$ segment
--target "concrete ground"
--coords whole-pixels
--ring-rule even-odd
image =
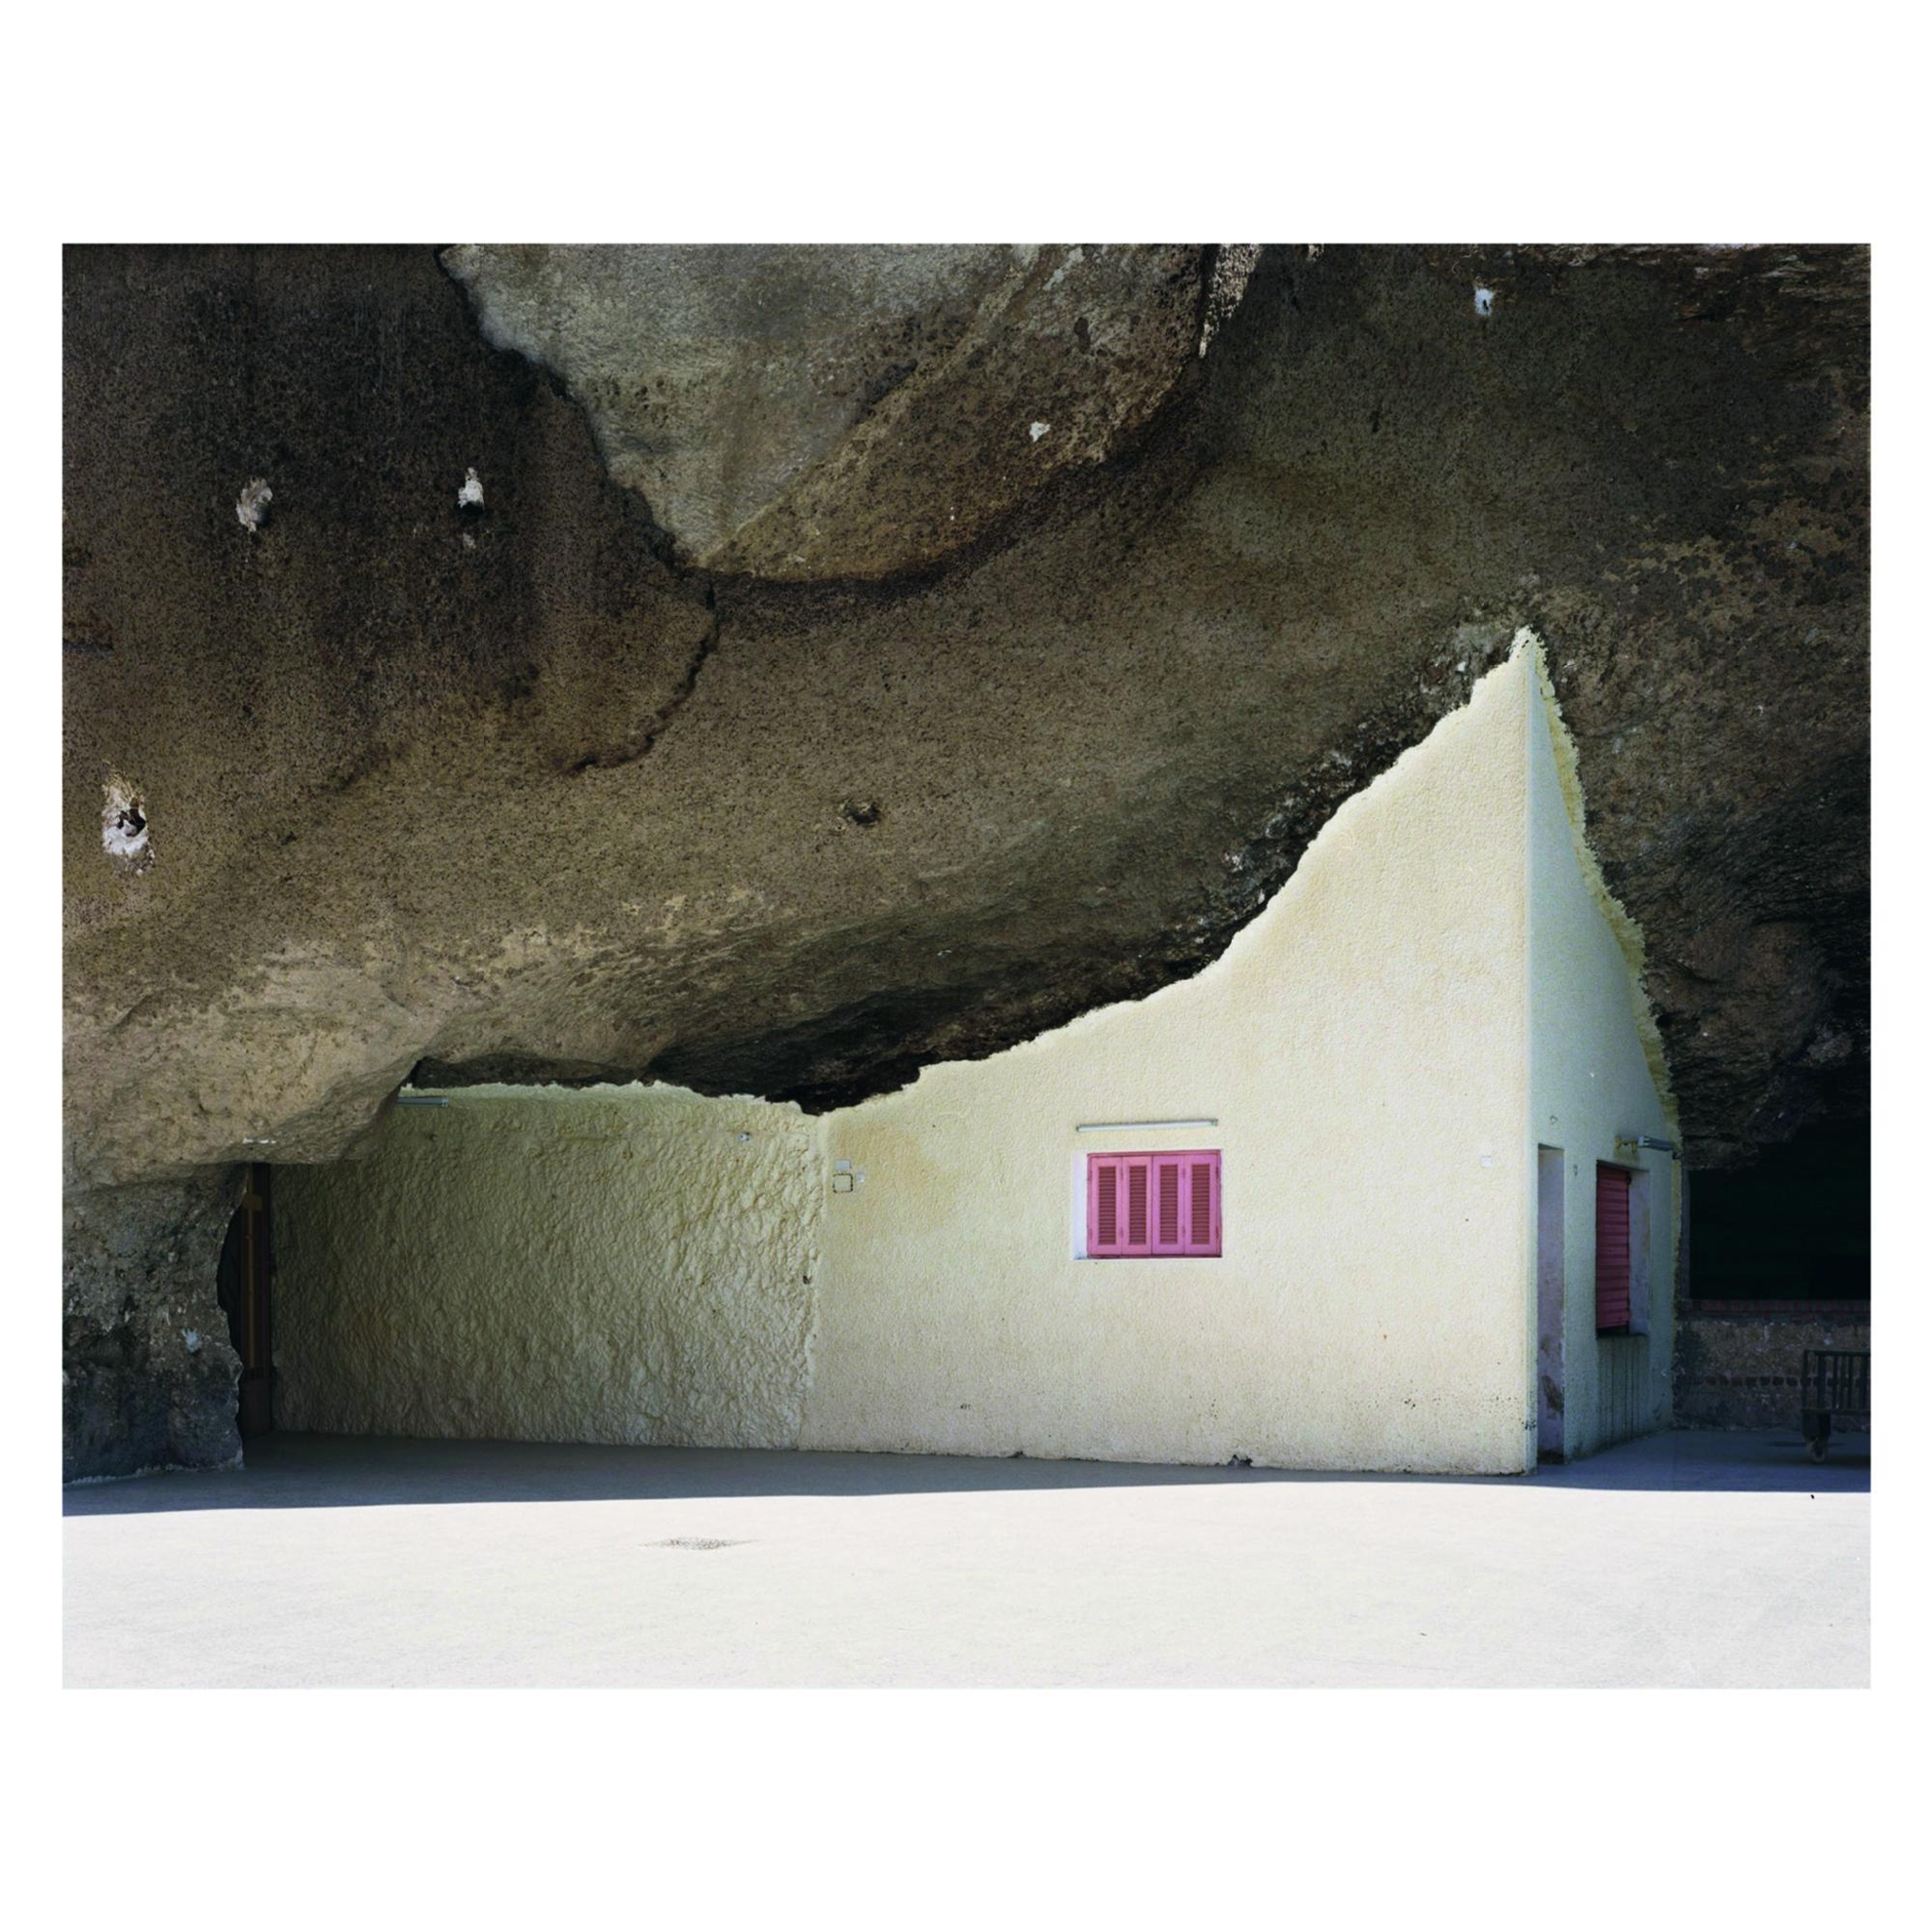
[[[1660,1435],[1521,1479],[1387,1478],[1077,1462],[436,1442],[275,1435],[250,1445],[246,1471],[161,1476],[66,1491],[66,1672],[70,1686],[1860,1686],[1869,1683],[1869,1438],[1840,1438],[1816,1468],[1793,1432]]]

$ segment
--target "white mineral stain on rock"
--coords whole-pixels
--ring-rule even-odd
[[[151,830],[145,808],[135,789],[124,779],[114,775],[104,784],[103,849],[109,857],[142,867],[152,860],[149,845]]]
[[[269,504],[273,501],[273,491],[266,480],[258,477],[250,479],[241,492],[236,505],[236,514],[242,527],[252,534],[258,530],[266,520]]]

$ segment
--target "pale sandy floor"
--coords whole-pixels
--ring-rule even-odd
[[[1341,1478],[1270,1472],[946,1458],[442,1443],[275,1435],[252,1445],[246,1472],[161,1476],[66,1491],[66,1677],[71,1686],[1863,1686],[1869,1677],[1869,1439],[1841,1438],[1820,1469],[1789,1431],[1749,1435],[1671,1434],[1520,1479]]]

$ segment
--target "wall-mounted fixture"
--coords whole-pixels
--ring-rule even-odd
[[[1075,1132],[1130,1130],[1159,1128],[1199,1128],[1218,1126],[1218,1120],[1211,1118],[1193,1119],[1148,1120],[1080,1124],[1075,1126]]]
[[[1615,1151],[1621,1158],[1633,1158],[1641,1151],[1657,1151],[1669,1154],[1674,1160],[1682,1160],[1681,1151],[1674,1142],[1658,1137],[1644,1135],[1618,1135],[1614,1142]]]
[[[445,1095],[413,1094],[397,1094],[394,1104],[399,1107],[425,1107],[441,1108],[449,1106],[449,1098]]]

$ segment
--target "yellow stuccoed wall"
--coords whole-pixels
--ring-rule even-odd
[[[463,1091],[447,1107],[391,1113],[366,1158],[276,1176],[278,1415],[286,1427],[440,1436],[917,1451],[1450,1472],[1517,1472],[1535,1462],[1535,1120],[1553,1110],[1576,1141],[1662,1122],[1639,1040],[1628,965],[1579,866],[1529,640],[1457,712],[1334,816],[1274,900],[1201,975],[983,1061],[929,1067],[909,1089],[812,1122],[792,1108],[652,1088]],[[1215,1259],[1083,1260],[1085,1155],[1164,1146],[1223,1150],[1224,1255]],[[1080,1123],[1208,1117],[1216,1126],[1078,1133]],[[1535,924],[1548,957],[1532,963],[1527,886],[1554,908]],[[1571,1195],[1573,1241],[1591,1238],[1581,1188]],[[1589,1303],[1589,1249],[1573,1268],[1572,1303]],[[1532,1013],[1566,1043],[1531,1052]],[[1667,1317],[1669,1213],[1657,1303]]]
[[[396,1108],[382,1123],[366,1156],[323,1167],[277,1169],[275,1183],[276,1416],[280,1427],[469,1439],[790,1447],[796,1441],[810,1364],[812,1301],[821,1204],[815,1124],[793,1107],[708,1099],[675,1089],[634,1087],[577,1092],[558,1089],[469,1089],[445,1108]]]
[[[928,1067],[910,1089],[828,1117],[825,1149],[865,1178],[826,1201],[816,1369],[801,1441],[811,1447],[1212,1462],[1369,1470],[1519,1471],[1532,1458],[1524,1320],[1527,1055],[1524,882],[1526,680],[1521,658],[1483,679],[1470,703],[1337,812],[1271,904],[1202,974],[1139,1002],[1101,1010],[988,1061]],[[1075,1165],[1087,1153],[1168,1146],[1223,1149],[1224,1257],[1214,1259],[1079,1260]],[[1080,1123],[1204,1117],[1217,1127],[1076,1134]]]

